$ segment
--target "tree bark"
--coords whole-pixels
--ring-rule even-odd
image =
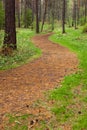
[[[36,33],[39,33],[39,13],[38,4],[38,0],[36,0]]]
[[[45,21],[47,10],[47,0],[45,0],[45,8],[43,16],[42,24],[41,29],[41,33],[43,30],[43,28]]]
[[[16,43],[16,34],[15,19],[15,0],[5,0],[5,30],[4,43],[3,41],[4,46],[10,47],[14,49],[16,49],[17,48]]]
[[[75,29],[77,29],[77,2],[78,1],[74,0],[74,17]]]
[[[62,33],[65,33],[65,16],[66,6],[66,2],[67,1],[63,0],[63,4],[62,15]]]
[[[84,1],[85,7],[85,24],[87,20],[87,1],[86,0]]]

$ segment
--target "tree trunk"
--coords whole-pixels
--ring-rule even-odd
[[[38,0],[36,0],[36,33],[39,33],[39,15],[38,4]]]
[[[16,12],[18,24],[19,29],[20,27],[20,16],[21,12],[20,5],[21,5],[20,0],[16,0]]]
[[[54,12],[52,12],[52,32],[54,29]]]
[[[87,18],[87,1],[86,0],[84,1],[85,7],[85,24],[87,20],[86,16]]]
[[[27,0],[25,0],[24,3],[24,28],[27,28],[27,24],[26,26],[27,21],[26,17],[27,9]]]
[[[62,15],[62,33],[65,33],[65,16],[66,6],[66,2],[67,1],[63,0],[63,4]]]
[[[74,17],[75,29],[77,29],[77,2],[78,1],[74,0]]]
[[[47,8],[47,1],[45,0],[45,8],[43,16],[42,24],[41,29],[41,33],[43,30],[43,28],[46,16]]]
[[[5,0],[5,30],[4,43],[3,41],[4,46],[10,47],[14,49],[16,49],[17,48],[16,43],[16,34],[15,19],[15,0]]]

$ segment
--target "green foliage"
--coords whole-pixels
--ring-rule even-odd
[[[26,9],[26,14],[24,16],[24,27],[27,28],[31,26],[32,28],[32,23],[33,25],[32,20],[32,10],[30,9]]]
[[[3,41],[4,35],[3,31],[0,31],[0,48],[1,48]]]
[[[4,10],[2,6],[2,3],[0,1],[0,29],[2,29],[4,25]]]
[[[86,33],[87,33],[87,25],[86,23],[83,27],[83,31],[81,32]]]
[[[0,55],[0,70],[7,69],[15,68],[16,67],[28,62],[33,59],[39,57],[41,54],[40,48],[39,50],[37,47],[36,48],[34,44],[32,44],[31,39],[32,36],[34,36],[34,32],[28,29],[20,29],[18,30],[17,31],[17,50],[15,51],[14,52],[11,56],[6,56]],[[1,30],[0,35],[2,38],[3,40],[3,33]],[[2,47],[1,45],[0,47]]]

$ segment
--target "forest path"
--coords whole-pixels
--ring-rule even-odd
[[[46,34],[44,35],[40,35],[33,37],[32,41],[34,42],[37,47],[41,48],[43,54],[42,55],[40,58],[36,59],[29,63],[15,69],[8,70],[6,71],[0,72],[0,123],[2,123],[2,119],[3,115],[7,113],[11,113],[19,111],[21,112],[22,111],[25,113],[31,113],[32,109],[30,106],[36,101],[40,99],[44,100],[44,96],[43,92],[45,92],[54,88],[59,85],[59,84],[65,75],[67,75],[76,72],[78,64],[78,62],[77,58],[75,54],[71,52],[66,48],[57,44],[53,44],[52,42],[48,40],[48,37],[52,34]]]

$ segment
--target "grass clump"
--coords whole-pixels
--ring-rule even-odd
[[[64,103],[64,102],[68,103],[71,99],[72,101],[73,96],[74,96],[72,91],[71,91],[74,85],[75,86],[76,86],[80,84],[81,75],[79,74],[73,74],[69,76],[67,76],[65,77],[63,83],[62,81],[61,86],[56,89],[54,89],[54,90],[50,92],[50,98],[53,99],[60,101]]]
[[[67,120],[68,119],[74,115],[72,110],[68,109],[65,105],[63,106],[64,105],[61,106],[57,107],[59,106],[55,106],[54,109],[53,107],[51,111],[56,115],[58,123],[59,122],[66,122]]]
[[[7,114],[8,121],[6,125],[5,123],[5,130],[28,130],[28,126],[29,122],[28,123],[29,117],[30,115],[27,114],[18,116],[14,115],[10,115],[12,114],[8,115]]]
[[[5,56],[1,55],[0,56],[0,70],[2,70],[14,68],[19,66],[28,62],[34,58],[36,58],[40,56],[41,54],[41,50],[38,48],[34,46],[36,45],[32,44],[31,39],[31,37],[35,35],[36,34],[32,31],[28,29],[18,29],[17,32],[17,50],[12,53],[12,55]],[[0,47],[2,47],[3,37],[3,33],[1,30],[0,35],[1,38],[0,43]]]
[[[78,119],[74,125],[73,128],[73,130],[86,130],[87,128],[87,113],[85,113],[85,114],[78,118]]]
[[[53,106],[52,113],[53,111],[56,116],[59,124],[58,128],[61,128],[61,125],[65,124],[66,125],[68,121],[68,124],[71,124],[73,130],[78,130],[87,129],[87,108],[86,110],[87,106],[87,59],[87,35],[86,33],[82,33],[82,29],[75,30],[71,28],[67,28],[67,33],[62,35],[60,30],[55,31],[55,35],[54,33],[50,38],[53,42],[58,43],[68,48],[72,51],[76,53],[78,57],[79,61],[79,68],[78,72],[69,76],[66,76],[64,80],[60,86],[56,89],[51,91],[50,94],[50,100],[54,100],[55,102],[55,104]],[[60,116],[60,121],[59,119]],[[66,117],[68,118],[65,118]]]

